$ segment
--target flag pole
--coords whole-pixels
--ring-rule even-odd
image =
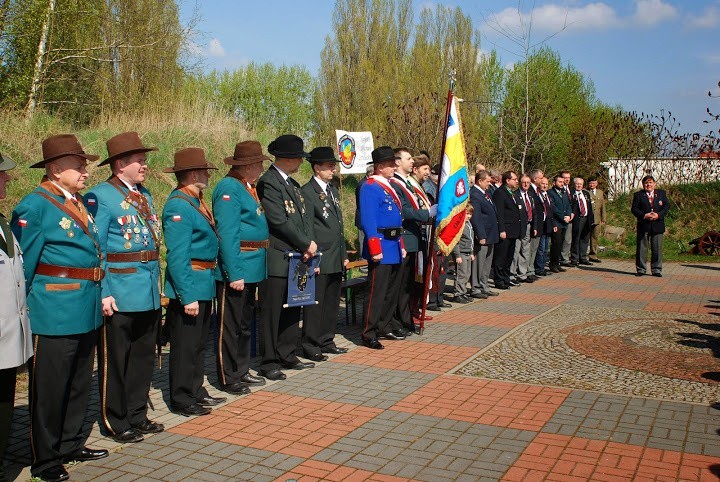
[[[436,220],[433,220],[431,227],[431,234],[429,240],[429,253],[428,258],[425,264],[425,270],[423,280],[423,286],[422,307],[420,321],[420,333],[423,334],[427,306],[427,302],[429,290],[430,278],[432,274],[435,258]],[[446,105],[442,143],[440,153],[441,157],[440,166],[440,170],[438,175],[437,190],[438,196],[443,172],[442,166],[447,136],[447,132],[451,109],[451,104],[456,73],[454,69],[450,73],[450,81]],[[436,194],[436,205],[438,199]],[[438,287],[442,290],[445,287]]]

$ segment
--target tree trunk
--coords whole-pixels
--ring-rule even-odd
[[[46,52],[52,17],[55,10],[56,0],[48,0],[48,6],[40,37],[34,71],[27,104],[25,111],[27,117],[31,117],[34,115],[38,101],[38,94],[41,89],[43,77],[43,71]]]

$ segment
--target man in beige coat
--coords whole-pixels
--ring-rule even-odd
[[[25,363],[32,355],[32,344],[25,289],[25,280],[19,245],[15,239],[5,217],[0,212],[0,301],[0,373],[0,480],[6,480],[2,463],[7,444],[13,411],[17,368]],[[0,200],[6,198],[6,184],[11,180],[6,171],[15,167],[15,162],[0,153]]]
[[[607,213],[606,206],[606,202],[603,190],[598,188],[598,182],[596,177],[590,176],[588,179],[588,189],[592,204],[595,223],[591,227],[591,234],[589,248],[589,261],[596,263],[601,262],[598,256],[598,240],[601,233],[601,226],[606,224]]]

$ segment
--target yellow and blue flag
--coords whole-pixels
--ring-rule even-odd
[[[469,184],[466,157],[460,120],[454,95],[450,95],[450,114],[448,119],[439,188],[436,224],[436,239],[439,250],[447,256],[459,241],[463,231],[465,220],[465,210],[469,196]]]

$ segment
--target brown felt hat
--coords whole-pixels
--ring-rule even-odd
[[[46,163],[67,156],[77,156],[85,159],[89,161],[96,161],[100,156],[94,155],[86,154],[75,135],[71,134],[62,134],[49,137],[42,142],[42,146],[43,160],[31,165],[30,168],[44,168]]]
[[[239,166],[255,164],[264,160],[271,160],[268,156],[264,155],[260,143],[257,141],[243,141],[235,145],[234,155],[231,157],[227,157],[223,160],[225,164]]]
[[[153,151],[157,151],[157,147],[147,147],[143,145],[139,135],[137,132],[126,132],[117,135],[109,139],[106,144],[109,157],[100,163],[98,166],[103,166],[119,158],[132,154]]]
[[[206,161],[204,149],[196,147],[189,147],[177,151],[174,155],[174,166],[164,169],[163,172],[170,173],[199,169],[217,169],[216,167]]]

